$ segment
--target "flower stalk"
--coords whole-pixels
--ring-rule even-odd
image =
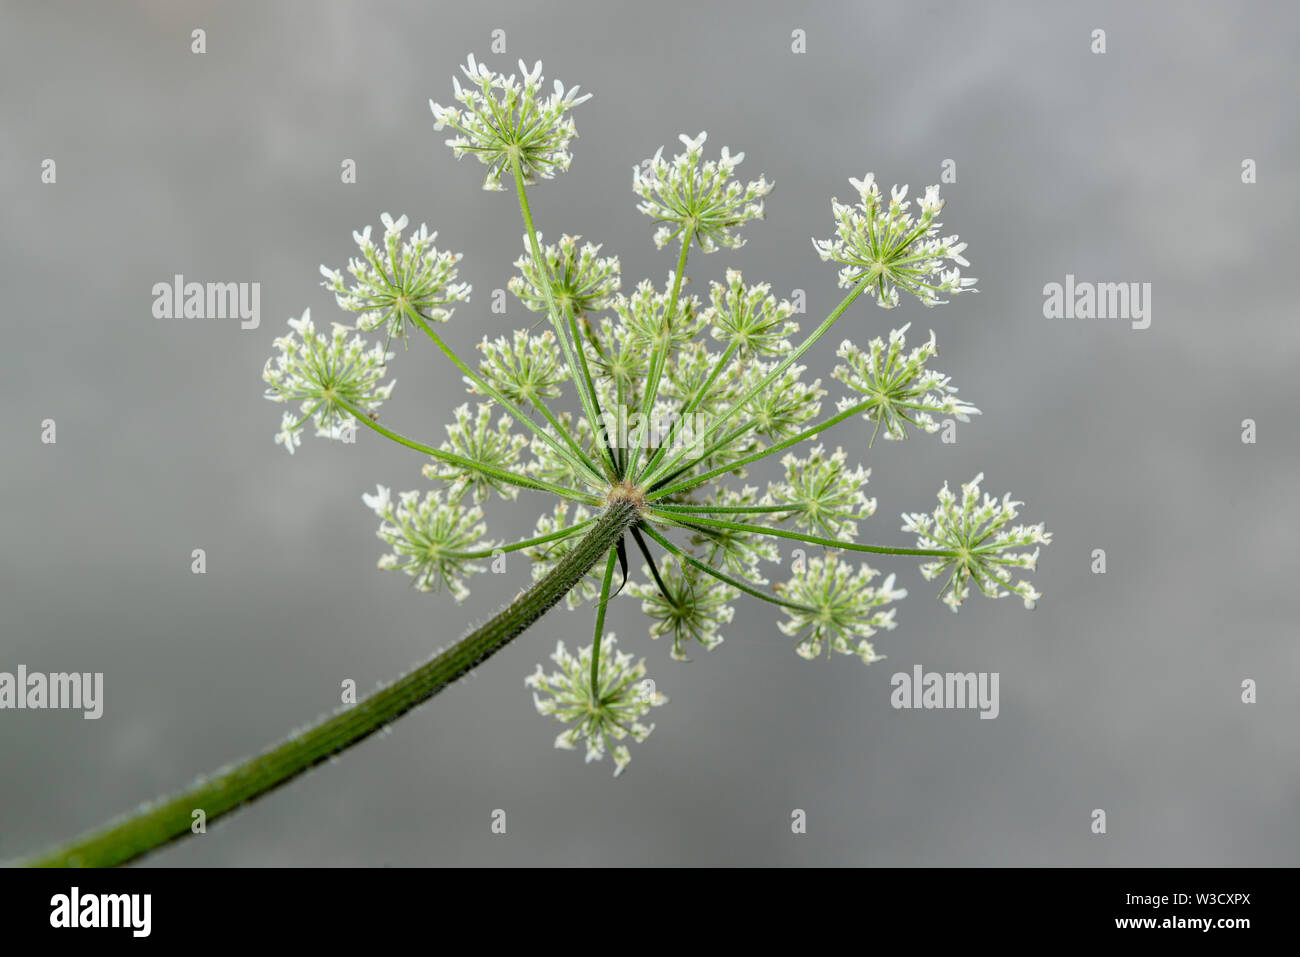
[[[106,867],[124,864],[190,834],[195,810],[202,810],[208,824],[284,785],[313,768],[380,731],[469,672],[532,625],[571,590],[612,549],[639,515],[634,503],[623,501],[609,504],[589,531],[555,568],[485,624],[434,658],[363,700],[332,715],[245,762],[221,769],[181,795],[159,800],[99,830],[22,863],[37,867]]]

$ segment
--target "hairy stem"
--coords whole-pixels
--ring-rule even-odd
[[[158,801],[95,832],[24,862],[27,866],[113,866],[126,863],[190,834],[194,811],[202,809],[209,823],[284,785],[310,769],[380,731],[463,676],[529,627],[569,592],[611,550],[638,516],[635,505],[625,501],[609,505],[593,527],[557,564],[555,568],[484,625],[416,669],[362,701],[319,721],[313,726],[249,760],[222,769],[184,793]]]

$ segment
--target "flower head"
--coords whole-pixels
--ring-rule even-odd
[[[479,368],[481,377],[513,403],[542,407],[546,399],[554,399],[561,394],[560,385],[568,379],[553,333],[549,329],[535,335],[524,329],[516,329],[510,341],[503,336],[491,341],[485,336],[478,348],[485,354]],[[478,391],[469,379],[471,391]]]
[[[938,298],[941,293],[956,294],[975,286],[975,278],[962,278],[958,266],[970,266],[961,254],[967,246],[954,235],[938,239],[939,224],[934,218],[944,205],[937,185],[929,187],[918,203],[920,214],[915,219],[908,211],[910,201],[905,200],[908,186],[893,187],[889,204],[884,204],[873,174],[867,173],[863,180],[849,179],[861,198],[853,207],[831,199],[838,238],[812,241],[823,261],[833,260],[843,264],[838,285],[849,288],[866,279],[880,306],[888,308],[898,305],[898,287],[918,297],[924,305],[932,306],[945,301]],[[957,264],[951,270],[943,270],[944,260]]]
[[[634,339],[628,326],[607,316],[602,318],[596,330],[582,343],[592,374],[602,379],[617,390],[621,389],[626,402],[631,403],[639,393],[640,383],[647,371],[649,356],[642,343]]]
[[[651,709],[667,703],[667,697],[655,690],[653,682],[646,679],[644,659],[633,663],[632,655],[617,651],[614,633],[609,633],[604,638],[594,689],[592,678],[593,647],[581,648],[576,656],[569,653],[561,640],[550,658],[559,668],[548,676],[540,665],[524,682],[534,693],[534,703],[539,713],[552,716],[571,726],[555,739],[556,748],[572,749],[584,740],[586,744],[586,761],[601,760],[608,751],[614,762],[614,774],[618,777],[630,762],[629,748],[622,741],[629,737],[638,742],[644,741],[653,730],[654,724],[646,725],[641,720]]]
[[[664,378],[660,385],[660,397],[672,400],[671,411],[675,412],[684,408],[687,403],[695,401],[695,408],[724,408],[742,397],[741,388],[744,384],[739,365],[735,363],[720,365],[721,355],[710,350],[703,341],[693,340],[683,345],[666,366]]]
[[[647,279],[639,283],[630,297],[619,294],[611,305],[619,320],[617,334],[631,345],[647,353],[655,349],[675,351],[693,339],[701,327],[702,319],[698,313],[698,299],[694,296],[679,296],[676,303],[672,302],[670,292],[657,293],[651,280]],[[670,273],[667,288],[672,289],[673,277]]]
[[[918,549],[952,550],[956,555],[923,564],[920,571],[928,581],[950,572],[941,598],[955,613],[969,593],[969,581],[973,579],[982,592],[994,599],[1014,593],[1023,599],[1026,608],[1033,608],[1040,595],[1027,580],[1021,580],[1012,585],[1010,568],[1036,569],[1040,545],[1051,544],[1051,535],[1042,524],[1007,526],[1018,517],[1017,506],[1024,503],[1013,501],[1008,493],[1000,503],[991,496],[980,497],[981,472],[969,483],[963,484],[960,505],[946,483],[938,494],[939,504],[932,515],[924,513],[903,514],[903,531],[918,534]],[[1033,551],[1020,551],[1033,546]]]
[[[790,337],[798,331],[798,324],[789,320],[794,308],[785,300],[777,301],[768,282],[745,286],[740,270],[728,269],[725,284],[713,282],[710,287],[711,306],[702,313],[703,322],[710,325],[713,337],[734,347],[735,356],[740,359],[762,356],[779,356],[791,350]]]
[[[317,436],[338,439],[355,430],[357,422],[352,409],[368,415],[391,396],[395,381],[381,383],[390,354],[379,346],[371,347],[348,327],[335,322],[329,335],[317,331],[307,309],[300,318],[288,320],[292,332],[273,341],[280,354],[267,360],[262,376],[267,385],[266,398],[276,402],[299,403],[298,412],[285,411],[276,441],[292,453],[301,443],[301,433],[307,419],[314,421]]]
[[[786,472],[785,482],[770,483],[767,497],[768,503],[790,507],[786,517],[794,519],[796,525],[808,532],[834,538],[844,536],[850,540],[857,536],[857,521],[873,515],[877,504],[874,498],[868,498],[863,491],[871,471],[860,466],[852,469],[846,467],[847,455],[841,447],[828,455],[821,444],[811,449],[804,458],[788,452],[781,460]]]
[[[904,439],[907,435],[905,423],[919,427],[931,434],[941,428],[933,415],[950,416],[965,423],[971,414],[981,414],[978,409],[956,398],[957,388],[951,385],[949,377],[925,367],[926,362],[938,353],[933,330],[927,343],[915,347],[905,356],[905,333],[911,323],[890,332],[888,347],[880,337],[872,339],[865,351],[845,339],[836,353],[846,364],[835,367],[832,376],[865,396],[870,403],[863,413],[862,418],[877,425],[871,442],[883,425],[886,439]],[[845,397],[839,403],[839,411],[864,402],[861,398]]]
[[[454,302],[469,301],[471,286],[467,283],[456,283],[457,266],[463,254],[439,251],[434,245],[437,233],[430,233],[424,224],[404,241],[402,234],[409,222],[405,215],[394,221],[387,212],[380,217],[385,230],[381,244],[372,241],[370,225],[353,235],[362,253],[362,259],[351,258],[347,268],[353,279],[349,285],[341,272],[321,265],[320,270],[326,281],[322,285],[334,292],[338,305],[345,310],[359,313],[358,328],[368,331],[387,325],[391,336],[404,339],[412,311],[428,321],[445,322],[452,316]]]
[[[944,416],[963,421],[980,411],[958,399],[948,377],[927,367],[936,353],[934,338],[907,349],[905,325],[860,347],[844,340],[833,376],[848,388],[836,414],[825,415],[825,372],[809,372],[810,351],[865,290],[887,308],[906,290],[928,306],[973,287],[958,236],[938,237],[939,187],[908,203],[905,186],[883,199],[871,175],[851,181],[861,200],[853,207],[833,201],[837,235],[814,244],[822,258],[842,264],[839,280],[855,292],[796,344],[795,306],[730,267],[700,302],[692,250],[738,249],[743,224],[763,217],[770,181],[736,176],[744,154],[703,155],[706,134],[680,137],[684,149],[668,160],[662,147],[633,172],[638,209],[654,219],[656,244],[681,243],[664,286],[646,278],[623,294],[620,261],[573,234],[546,246],[533,218],[526,185],[569,167],[578,89],[542,91],[541,64],[506,77],[468,58],[451,106],[429,104],[456,157],[474,154],[486,167],[485,189],[517,187],[525,250],[507,287],[534,316],[506,334],[474,332],[481,355],[468,363],[428,323],[446,321],[471,290],[457,279],[458,254],[438,251],[426,226],[409,233],[407,217],[382,216],[383,239],[354,233],[361,252],[344,271],[321,268],[327,285],[362,330],[406,339],[410,324],[420,326],[465,382],[472,400],[455,409],[440,448],[424,429],[408,437],[380,424],[375,411],[393,389],[383,378],[388,346],[372,348],[343,325],[319,335],[305,313],[264,370],[270,399],[301,404],[284,418],[279,439],[292,452],[309,417],[322,435],[339,436],[360,423],[425,457],[424,476],[445,485],[432,492],[366,495],[389,549],[379,566],[404,571],[421,591],[445,588],[462,600],[468,577],[510,552],[529,558],[534,585],[436,664],[463,674],[486,645],[527,628],[542,608],[591,602],[597,610],[593,646],[570,654],[561,642],[551,657],[558,670],[528,677],[538,710],[566,723],[555,745],[570,749],[585,741],[589,762],[611,752],[616,775],[629,761],[626,737],[642,741],[652,728],[641,719],[664,699],[604,629],[609,600],[622,593],[638,600],[652,638],[670,637],[672,659],[685,660],[693,645],[713,650],[733,622],[738,596],[769,603],[800,655],[854,654],[867,663],[880,659],[869,638],[895,625],[894,603],[906,595],[893,578],[839,558],[850,549],[887,555],[918,554],[926,578],[949,573],[942,598],[956,610],[972,579],[994,597],[1014,591],[1030,605],[1039,596],[1027,582],[1012,583],[1011,568],[1031,568],[1048,536],[1041,526],[1011,526],[1019,503],[979,498],[978,479],[966,486],[960,504],[945,485],[935,514],[903,516],[920,549],[855,542],[860,522],[877,509],[865,490],[870,472],[821,435],[859,413],[890,439],[904,439],[912,427],[935,432]],[[543,494],[533,533],[497,544],[486,538],[483,508],[494,497],[513,498]],[[769,583],[780,540],[804,545],[788,582]],[[740,482],[772,458],[784,469],[764,490]],[[644,559],[640,581],[627,581],[633,545]]]
[[[710,253],[720,247],[739,248],[745,242],[735,233],[739,226],[752,219],[762,219],[764,211],[763,198],[771,192],[774,185],[762,177],[745,184],[732,178],[736,168],[744,158],[744,153],[731,154],[726,146],[721,148],[719,160],[702,161],[702,148],[708,134],[701,132],[694,140],[684,134],[679,137],[686,149],[669,161],[664,159],[662,146],[644,165],[634,167],[633,189],[642,199],[637,208],[662,224],[653,238],[660,249],[671,240],[689,231],[703,252]]]
[[[882,606],[907,596],[906,590],[894,588],[895,576],[891,574],[877,587],[869,584],[878,572],[864,564],[855,572],[833,552],[807,559],[795,575],[779,588],[783,598],[802,608],[786,608],[787,620],[778,626],[787,636],[802,638],[795,649],[800,656],[810,660],[820,655],[824,643],[828,645],[828,651],[858,655],[864,663],[869,664],[881,658],[866,639],[880,629],[892,630],[896,627],[895,609]]]
[[[514,434],[511,429],[513,419],[508,415],[502,415],[493,426],[492,419],[493,402],[478,403],[476,412],[472,417],[467,403],[453,410],[454,423],[445,427],[449,438],[441,444],[441,450],[453,453],[478,465],[501,471],[508,471],[518,461],[521,451],[529,444],[525,436]],[[463,467],[437,460],[424,466],[423,473],[427,478],[451,481],[470,490],[476,503],[481,503],[492,489],[504,499],[516,499],[519,486],[506,483],[486,469]]]
[[[462,106],[441,106],[430,99],[435,131],[449,126],[459,134],[445,141],[458,159],[469,153],[489,167],[483,186],[487,190],[503,190],[502,175],[511,173],[512,157],[517,156],[525,184],[554,177],[555,172],[568,170],[572,158],[568,148],[577,131],[569,110],[590,98],[590,94],[578,96],[578,86],[567,91],[558,79],[551,94],[542,96],[542,65],[539,60],[531,71],[519,60],[520,79],[494,72],[470,55],[461,71],[473,86],[463,87],[453,75],[454,97]]]
[[[800,365],[791,365],[768,387],[759,391],[746,403],[745,412],[757,435],[776,440],[792,437],[799,432],[820,413],[821,400],[826,394],[819,379],[809,383],[800,378],[807,367]],[[747,386],[754,386],[765,380],[777,363],[754,361],[747,366],[745,378]]]
[[[453,488],[446,497],[438,490],[427,491],[422,499],[418,491],[401,492],[395,503],[388,489],[380,484],[375,494],[365,494],[362,501],[382,519],[376,535],[389,544],[393,551],[380,557],[378,567],[387,570],[401,570],[413,578],[412,585],[418,590],[427,592],[446,586],[458,603],[470,594],[463,580],[471,574],[483,572],[485,568],[472,559],[491,554],[494,544],[482,537],[486,530],[482,510],[476,505],[462,503],[460,489]]]
[[[617,256],[599,257],[601,246],[589,242],[578,247],[579,236],[562,235],[558,244],[541,246],[542,256],[548,270],[554,300],[562,315],[602,311],[609,307],[621,284],[621,268]],[[509,279],[508,288],[529,310],[546,313],[548,304],[536,263],[529,251],[529,238],[524,236],[525,253],[514,264],[522,274]],[[539,244],[543,237],[538,233]]]
[[[671,656],[674,660],[689,661],[684,649],[688,642],[695,641],[709,651],[722,643],[721,627],[732,622],[735,608],[730,604],[739,595],[736,590],[688,565],[665,557],[659,574],[654,577],[649,566],[643,569],[647,582],[629,584],[628,591],[633,597],[642,598],[642,611],[653,620],[649,633],[655,638],[667,635],[672,637],[673,645]]]

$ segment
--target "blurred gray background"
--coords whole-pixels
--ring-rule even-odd
[[[1044,596],[1036,611],[975,597],[954,617],[910,561],[880,563],[913,593],[876,646],[886,662],[802,661],[761,603],[743,601],[723,647],[685,666],[649,638],[636,601],[619,599],[608,622],[672,699],[623,778],[550,745],[560,725],[536,714],[522,680],[556,643],[590,641],[592,611],[557,610],[476,673],[380,738],[148,862],[172,865],[742,865],[1294,865],[1300,862],[1296,601],[1297,332],[1294,280],[1297,13],[1283,3],[1015,4],[523,3],[4,3],[0,35],[0,178],[5,345],[0,354],[0,669],[104,671],[105,717],[94,723],[73,712],[0,712],[0,860],[70,836],[264,745],[336,704],[341,680],[387,681],[493,612],[529,579],[521,558],[505,578],[479,577],[462,607],[374,568],[382,548],[360,496],[376,484],[421,489],[420,457],[365,433],[352,447],[310,439],[293,458],[272,443],[281,409],[262,399],[261,369],[288,317],[341,318],[316,269],[346,263],[353,229],[403,211],[458,251],[475,296],[446,331],[460,348],[535,320],[512,299],[505,317],[488,310],[519,254],[521,227],[512,195],[480,192],[482,166],[452,159],[426,103],[451,101],[451,77],[469,52],[506,71],[521,57],[596,95],[580,108],[572,171],[532,192],[541,231],[579,233],[623,257],[625,288],[672,268],[630,192],[631,166],[686,131],[747,152],[740,172],[775,180],[766,221],[746,228],[747,247],[692,259],[696,293],[730,267],[808,296],[808,330],[842,295],[808,239],[831,235],[830,199],[866,170],[919,191],[955,160],[944,224],[965,239],[980,292],[928,313],[913,300],[891,313],[859,303],[808,360],[828,380],[838,339],[866,340],[905,322],[938,332],[940,367],[983,412],[947,446],[932,435],[866,449],[868,426],[854,422],[832,439],[869,464],[879,509],[863,540],[906,545],[898,513],[932,509],[937,487],[985,472],[988,492],[1012,491],[1056,536],[1034,579]],[[432,348],[415,340],[393,363],[398,389],[382,415],[395,429],[436,442],[463,388]],[[178,273],[197,281],[261,282],[262,325],[153,319],[151,286]],[[1044,319],[1042,286],[1070,273],[1082,280],[1153,283],[1153,325]],[[913,668],[1001,673],[1001,715],[891,709],[890,676]],[[547,499],[491,508],[493,535],[524,535]],[[191,549],[207,550],[207,575],[190,574]],[[492,30],[506,31],[507,56],[489,55]],[[1107,811],[1108,834],[1089,832],[1093,808]],[[1259,681],[1258,704],[1240,702],[1245,678]],[[1258,184],[1242,185],[1242,159],[1257,161]],[[344,158],[357,161],[358,183],[339,183]],[[1242,419],[1257,420],[1258,443],[1241,443]],[[793,808],[807,811],[807,834],[790,833]],[[190,53],[192,29],[206,30],[207,54]],[[57,161],[57,184],[39,182],[44,158]],[[495,808],[507,810],[508,834],[490,833]],[[1094,548],[1106,549],[1108,574],[1091,574]],[[57,445],[40,443],[45,418],[57,420]],[[1106,30],[1107,54],[1089,52],[1095,28]],[[806,30],[807,54],[790,52],[794,29]]]

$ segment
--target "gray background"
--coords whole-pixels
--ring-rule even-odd
[[[506,317],[489,313],[489,293],[510,278],[522,231],[511,195],[480,192],[481,166],[454,159],[432,128],[426,100],[451,101],[450,77],[469,51],[510,71],[519,56],[586,90],[572,172],[533,191],[543,233],[578,232],[623,256],[625,287],[671,268],[629,191],[631,165],[685,131],[748,153],[742,171],[775,179],[766,222],[747,227],[748,247],[691,261],[697,293],[733,264],[782,293],[807,289],[806,329],[838,301],[834,266],[817,261],[808,237],[831,235],[829,200],[865,171],[920,189],[956,160],[944,223],[965,240],[980,291],[929,313],[910,300],[893,313],[858,304],[809,360],[827,378],[840,332],[861,342],[906,321],[937,330],[942,368],[984,412],[949,446],[927,436],[866,450],[867,426],[856,422],[835,438],[870,465],[879,508],[863,539],[905,545],[897,513],[932,508],[937,487],[985,472],[988,492],[1013,491],[1056,535],[1034,580],[1045,595],[1037,611],[975,598],[953,617],[910,561],[886,564],[911,591],[878,665],[798,659],[765,605],[743,601],[724,646],[683,666],[649,638],[635,602],[619,600],[609,622],[673,700],[623,778],[550,746],[559,724],[537,715],[521,681],[560,639],[588,642],[592,613],[558,610],[455,689],[332,765],[150,861],[168,865],[455,864],[1295,865],[1300,859],[1295,619],[1296,315],[1294,283],[1297,16],[1288,4],[822,4],[803,9],[771,4],[222,4],[5,4],[0,32],[0,192],[3,196],[4,349],[0,352],[0,669],[105,671],[106,715],[96,723],[69,712],[0,712],[0,859],[36,850],[259,748],[336,703],[340,680],[388,680],[493,611],[528,579],[523,560],[504,579],[478,578],[468,603],[418,594],[373,566],[382,546],[359,496],[377,483],[421,488],[420,457],[365,434],[354,447],[311,440],[292,459],[272,443],[281,408],[262,400],[261,368],[289,315],[339,316],[316,271],[352,253],[351,231],[390,211],[431,223],[475,290],[446,333],[461,348],[534,319],[513,301]],[[416,342],[394,362],[398,388],[383,418],[398,430],[437,441],[462,388],[431,348]],[[892,710],[889,676],[914,665],[1001,673],[1001,716]],[[1041,288],[1069,272],[1083,280],[1152,282],[1153,326],[1044,320]],[[150,286],[179,272],[198,281],[261,281],[263,325],[152,319]],[[493,535],[525,533],[545,498],[493,509]],[[492,29],[507,30],[508,56],[487,55]],[[1259,680],[1259,704],[1240,703],[1242,679]],[[358,161],[359,183],[339,184],[342,159]],[[489,833],[492,809],[508,811],[508,835]],[[40,185],[43,158],[57,160],[58,185]],[[207,549],[207,576],[189,573],[194,547]],[[1090,834],[1091,809],[1106,809],[1109,833]],[[1109,574],[1090,574],[1092,549],[1107,550]],[[189,53],[192,28],[207,29],[207,54]],[[1258,161],[1258,185],[1239,182],[1244,157]],[[807,810],[808,834],[791,835],[791,809]],[[57,420],[57,445],[39,443],[42,419]],[[1258,421],[1258,444],[1239,441],[1244,417]],[[789,52],[794,28],[807,30],[807,55]],[[1106,29],[1109,53],[1088,52],[1096,27]]]

